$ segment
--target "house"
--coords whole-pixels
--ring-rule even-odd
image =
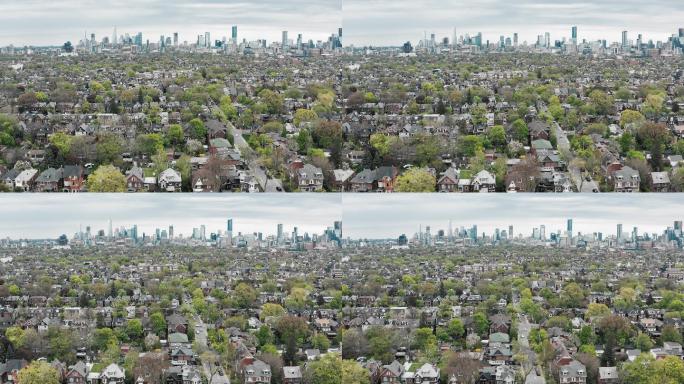
[[[125,370],[114,363],[113,363],[108,366],[99,374],[98,379],[98,384],[123,384],[125,379]]]
[[[376,175],[375,175],[377,183],[377,190],[383,192],[393,192],[395,184],[398,177],[398,171],[396,167],[392,166],[383,166],[376,169]]]
[[[350,182],[350,187],[352,192],[369,192],[375,190],[376,183],[375,174],[373,170],[368,169],[364,169],[353,177]]]
[[[496,179],[491,173],[486,170],[482,170],[473,177],[471,184],[471,190],[474,192],[495,192],[496,186]]]
[[[587,374],[586,368],[583,364],[576,360],[572,360],[570,363],[559,367],[559,381],[561,384],[572,383],[586,384]]]
[[[85,176],[84,169],[79,165],[67,165],[63,167],[63,192],[79,192],[85,190]]]
[[[142,168],[134,166],[126,172],[126,176],[127,190],[130,192],[135,192],[143,190],[144,186],[144,174]]]
[[[3,174],[0,180],[4,186],[10,190],[14,190],[15,186],[15,181],[17,177],[21,172],[20,170],[16,169],[13,169],[9,170]]]
[[[442,175],[437,182],[437,188],[438,192],[457,192],[458,188],[459,175],[457,170],[450,166],[446,171],[442,173]]]
[[[284,366],[283,369],[283,384],[302,384],[302,374],[300,366]]]
[[[379,377],[380,382],[390,384],[396,383],[400,383],[402,376],[404,372],[404,366],[396,360],[395,360],[390,364],[382,366]]]
[[[599,367],[599,373],[598,384],[616,384],[620,382],[617,369],[616,367]]]
[[[641,179],[638,171],[628,166],[624,166],[623,168],[613,173],[613,177],[614,189],[615,192],[624,192],[629,193],[634,192],[638,192],[639,190]]]
[[[18,379],[17,375],[20,370],[28,365],[27,361],[23,359],[9,359],[5,362],[0,364],[0,383],[17,383]]]
[[[186,365],[192,363],[195,359],[195,355],[191,348],[185,347],[177,347],[171,349],[170,354],[171,365]]]
[[[160,173],[158,179],[158,183],[160,190],[168,192],[180,192],[181,190],[182,179],[180,173],[172,168],[168,168]]]
[[[38,170],[30,168],[32,169],[26,169],[22,171],[18,174],[14,180],[14,189],[25,191],[29,191],[33,186],[36,178],[38,174]]]
[[[321,191],[323,188],[323,183],[324,177],[321,168],[316,167],[310,164],[304,164],[303,167],[298,169],[296,174],[297,178],[298,187],[300,191],[308,192],[312,192]]]
[[[439,383],[440,375],[440,369],[432,364],[426,363],[414,372],[406,370],[403,375],[403,382],[406,384],[428,384]]]
[[[667,172],[651,172],[651,192],[670,192],[670,181],[669,176]]]
[[[344,192],[349,190],[350,186],[350,181],[354,175],[354,171],[350,169],[335,169],[332,173],[332,179],[330,183],[332,191],[337,192]]]
[[[60,191],[63,184],[63,169],[48,168],[44,171],[36,178],[35,185],[35,190],[38,192],[55,192]]]
[[[88,370],[86,365],[83,361],[79,361],[74,365],[70,367],[65,376],[66,382],[70,384],[85,384],[87,377],[87,372]]]
[[[244,383],[253,383],[270,384],[272,374],[270,365],[262,361],[255,359],[251,364],[245,365],[242,372],[243,374],[243,379]]]

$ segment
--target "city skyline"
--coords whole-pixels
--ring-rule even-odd
[[[573,234],[602,232],[605,236],[615,234],[617,224],[621,224],[629,233],[635,225],[639,228],[639,233],[660,233],[675,220],[683,220],[684,198],[676,195],[632,194],[606,195],[519,195],[514,196],[487,194],[458,195],[446,194],[399,194],[383,195],[373,194],[364,196],[350,195],[343,196],[345,237],[374,239],[395,238],[402,234],[410,237],[422,227],[430,226],[433,234],[441,229],[447,232],[450,220],[454,229],[462,227],[468,229],[473,225],[477,225],[479,237],[484,232],[491,235],[497,229],[508,229],[508,225],[513,225],[515,235],[522,234],[526,237],[532,234],[535,227],[545,226],[547,234],[559,230],[564,231],[567,227],[567,219],[573,219]],[[391,222],[392,226],[382,225]]]
[[[450,222],[453,229],[478,227],[478,235],[491,234],[497,229],[506,230],[510,224],[515,228],[514,234],[526,237],[542,224],[548,233],[566,230],[568,218],[573,220],[573,234],[601,232],[606,236],[614,234],[618,223],[629,233],[635,225],[641,233],[660,233],[674,222],[683,218],[684,198],[677,195],[595,195],[549,196],[477,194],[470,195],[422,194],[386,194],[348,195],[334,194],[299,196],[273,194],[220,197],[207,195],[191,196],[118,195],[114,194],[52,195],[18,194],[0,197],[4,207],[3,222],[0,226],[0,238],[31,239],[55,238],[64,233],[70,237],[81,228],[91,227],[91,234],[103,229],[107,234],[110,219],[114,228],[138,226],[138,233],[152,235],[157,228],[165,229],[172,224],[176,235],[190,236],[194,229],[204,225],[208,234],[217,231],[225,231],[227,219],[233,219],[233,235],[263,232],[265,236],[276,234],[278,224],[282,224],[286,234],[297,226],[299,233],[320,233],[337,221],[344,222],[344,238],[359,239],[378,239],[395,238],[403,233],[410,237],[420,229],[431,225],[433,234],[441,229],[447,232]]]
[[[173,224],[175,236],[181,234],[185,237],[192,235],[193,229],[205,225],[207,234],[219,230],[226,231],[226,220],[233,219],[233,234],[262,232],[266,235],[276,232],[277,224],[283,223],[288,233],[295,225],[300,233],[320,233],[341,217],[340,206],[333,203],[340,200],[333,195],[318,195],[303,199],[290,195],[269,195],[267,199],[256,199],[248,195],[231,197],[205,195],[197,196],[183,196],[171,195],[160,198],[154,196],[106,194],[42,196],[31,194],[1,196],[0,201],[4,208],[3,216],[6,220],[0,225],[0,238],[25,239],[50,239],[65,234],[70,237],[81,228],[85,232],[86,226],[91,226],[91,234],[103,229],[107,234],[110,219],[114,228],[138,226],[138,234],[153,235],[157,228],[164,229]],[[307,207],[318,207],[307,215],[294,215]]]
[[[496,42],[500,36],[518,34],[520,42],[534,43],[539,35],[550,34],[552,41],[571,38],[571,27],[578,26],[578,40],[597,40],[620,41],[622,32],[626,30],[633,35],[642,34],[645,40],[665,40],[679,29],[684,12],[675,2],[662,0],[645,7],[635,1],[567,4],[563,2],[527,0],[511,5],[500,0],[488,0],[475,9],[460,0],[414,2],[404,1],[354,1],[329,0],[312,3],[299,0],[261,3],[258,9],[247,3],[206,0],[198,2],[146,0],[134,2],[127,0],[98,2],[97,9],[87,5],[87,0],[65,0],[57,2],[32,0],[0,5],[0,21],[5,27],[0,34],[0,46],[13,45],[55,46],[67,41],[75,43],[86,35],[95,34],[99,41],[104,35],[111,39],[115,29],[118,35],[143,33],[150,41],[157,41],[160,35],[169,36],[178,33],[180,42],[193,43],[198,36],[209,32],[214,39],[232,38],[232,26],[239,26],[239,41],[265,39],[270,42],[280,42],[282,31],[288,30],[292,38],[301,33],[308,40],[324,40],[339,26],[345,29],[344,46],[399,46],[405,41],[417,41],[434,33],[438,39],[453,37],[455,28],[458,35],[483,33],[485,41]]]

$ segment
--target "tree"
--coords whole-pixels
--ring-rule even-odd
[[[353,329],[345,330],[342,336],[342,343],[343,347],[342,352],[342,357],[345,359],[355,359],[361,356],[365,356],[369,351],[369,342],[361,330]]]
[[[639,384],[680,383],[684,382],[684,362],[676,356],[668,356],[663,359],[656,360],[649,354],[644,353],[639,356],[632,362],[624,364],[620,373],[623,384]]]
[[[50,144],[57,148],[59,154],[65,157],[70,153],[71,144],[73,140],[73,136],[66,134],[62,132],[58,132],[49,136],[49,140]]]
[[[253,287],[247,283],[241,282],[234,288],[235,294],[235,300],[238,307],[243,308],[250,308],[256,300],[257,294]]]
[[[330,341],[325,334],[321,333],[317,333],[312,337],[311,342],[313,347],[320,350],[324,352],[328,350],[329,347],[330,349]]]
[[[315,111],[307,109],[297,109],[294,115],[293,123],[298,127],[303,123],[316,121],[315,120],[319,117]]]
[[[623,110],[620,115],[620,123],[623,128],[631,124],[636,123],[640,123],[645,121],[645,117],[638,111],[632,110]]]
[[[370,384],[370,375],[368,370],[364,368],[355,361],[347,360],[342,360],[341,379],[341,383],[347,384]]]
[[[513,122],[513,138],[522,143],[526,144],[529,137],[529,131],[527,127],[527,123],[522,119],[518,119]]]
[[[476,312],[473,316],[473,324],[474,322],[475,329],[478,335],[487,335],[489,330],[489,324],[488,320],[486,316],[483,312]]]
[[[177,145],[181,145],[185,143],[185,137],[184,133],[183,128],[180,124],[171,124],[166,135],[166,139],[168,140],[169,144],[176,146]]]
[[[126,192],[126,177],[115,167],[111,165],[101,165],[87,178],[88,190],[91,192]]]
[[[493,145],[498,148],[503,148],[506,144],[506,134],[503,125],[496,125],[491,128],[487,134],[487,137],[492,144]]]
[[[589,303],[585,318],[590,319],[593,317],[602,317],[610,315],[611,311],[605,304],[599,303]]]
[[[475,135],[466,135],[464,136],[460,136],[457,143],[458,147],[458,153],[463,156],[470,157],[475,156],[476,153],[484,150],[484,146],[480,137]]]
[[[164,315],[160,312],[154,312],[150,317],[150,322],[153,332],[160,337],[165,337],[167,329],[167,324],[165,320]]]
[[[142,323],[139,319],[131,319],[127,321],[126,329],[126,333],[129,338],[134,341],[138,341],[141,340],[144,334],[144,329]]]
[[[260,317],[263,321],[266,317],[279,317],[287,313],[281,305],[274,303],[266,303],[262,305]]]
[[[329,121],[321,121],[317,124],[315,126],[312,132],[312,138],[315,145],[320,148],[330,149],[334,146],[341,146],[343,141],[342,127],[340,123],[335,121]]]
[[[96,137],[96,155],[99,164],[111,164],[120,161],[123,148],[120,137],[116,134],[109,132],[103,132]]]
[[[70,53],[73,52],[73,47],[71,42],[69,41],[68,41],[63,44],[62,48],[66,53]]]
[[[289,366],[294,364],[297,351],[297,346],[302,343],[308,332],[308,327],[305,320],[303,318],[294,316],[282,316],[276,323],[276,331],[280,339],[285,345],[285,350],[283,354],[283,359]]]
[[[395,190],[399,192],[435,192],[436,178],[427,169],[421,168],[411,168],[397,178]]]
[[[188,123],[190,131],[190,137],[199,141],[204,142],[207,136],[207,130],[203,121],[199,118],[195,118],[191,120]]]
[[[447,332],[451,338],[455,341],[460,339],[465,333],[465,329],[463,324],[460,319],[455,318],[457,319],[453,319],[448,323],[447,328]]]
[[[307,384],[337,384],[348,383],[342,381],[342,359],[339,354],[328,353],[318,360],[313,361],[307,364],[307,367],[304,373],[304,382]]]
[[[17,375],[18,381],[19,384],[60,384],[60,379],[59,374],[56,368],[53,367],[45,361],[35,361],[30,364],[19,371]]]
[[[153,155],[164,149],[164,140],[161,134],[155,133],[149,134],[141,134],[136,137],[136,148],[139,153],[149,156]]]

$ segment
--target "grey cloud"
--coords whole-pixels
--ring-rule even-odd
[[[60,0],[56,1],[38,0],[26,0],[19,2],[5,2],[0,5],[0,22],[3,26],[0,36],[0,44],[4,45],[12,43],[19,45],[28,44],[37,45],[60,44],[67,40],[78,40],[85,32],[96,33],[96,37],[111,36],[115,25],[119,34],[143,32],[145,38],[155,41],[162,35],[170,35],[174,32],[179,32],[181,41],[194,41],[197,35],[209,31],[215,39],[229,35],[231,25],[238,25],[241,38],[253,39],[265,38],[271,41],[280,39],[281,30],[289,30],[291,34],[302,33],[306,39],[324,39],[342,25],[341,0],[304,1],[300,0],[266,0],[255,2],[248,1],[204,0],[197,1],[177,0]]]

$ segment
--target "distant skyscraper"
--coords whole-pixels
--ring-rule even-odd
[[[567,219],[567,228],[568,236],[571,237],[572,237],[573,227],[573,219]]]
[[[282,49],[287,49],[288,47],[289,42],[288,41],[288,31],[282,31],[282,38],[281,45]]]
[[[114,28],[112,42],[115,45],[117,45],[118,41],[117,29],[116,26]]]
[[[174,229],[173,225],[170,225],[168,231],[169,240],[170,239],[174,239]]]
[[[280,222],[277,226],[277,242],[280,243],[283,241],[283,224],[280,224]]]
[[[509,225],[508,230],[508,235],[510,239],[511,237],[511,240],[514,236],[513,230],[513,226],[511,225]]]
[[[550,33],[548,32],[545,33],[545,37],[544,44],[545,48],[550,48],[551,42],[550,37]]]
[[[236,26],[232,26],[231,34],[231,38],[235,44],[236,42],[237,44],[238,34],[238,27]]]
[[[546,239],[545,232],[545,225],[541,225],[540,228],[540,238],[541,240],[545,240]]]
[[[622,224],[617,224],[617,238],[618,244],[621,240],[622,236]]]
[[[208,49],[209,48],[211,47],[211,43],[210,32],[205,32],[205,45]]]
[[[623,31],[622,34],[622,48],[624,49],[628,48],[629,43],[628,40],[628,31]]]
[[[578,33],[577,25],[572,27],[571,35],[572,41],[575,43],[577,43]]]
[[[338,38],[340,46],[341,48],[342,46],[343,29],[344,28],[340,28],[342,27],[338,28]]]
[[[514,33],[513,38],[513,44],[516,48],[518,45],[518,33]]]
[[[173,35],[173,44],[176,48],[178,45],[178,32],[175,32]]]

